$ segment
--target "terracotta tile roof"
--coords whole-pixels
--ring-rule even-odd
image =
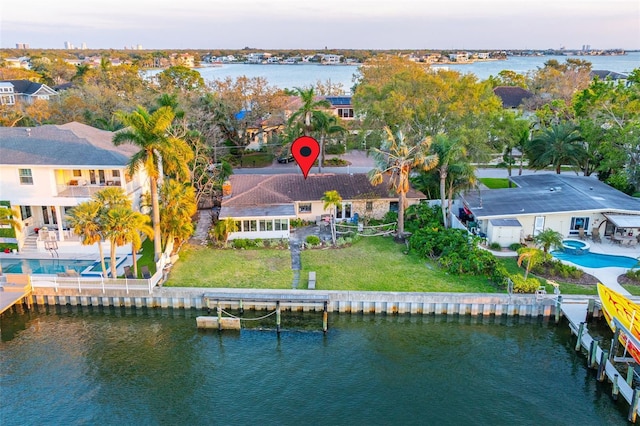
[[[280,174],[276,175],[232,175],[230,179],[232,191],[231,197],[222,202],[222,206],[248,206],[282,204],[291,203],[299,201],[319,201],[327,190],[337,190],[344,200],[350,200],[368,198],[396,199],[398,195],[388,190],[388,185],[384,183],[373,187],[366,174],[321,174],[311,175],[305,180],[301,174]],[[411,189],[407,198],[425,198],[424,194]]]

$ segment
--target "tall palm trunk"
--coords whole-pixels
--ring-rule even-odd
[[[102,244],[102,240],[101,240],[97,242],[98,246],[98,247],[101,264],[103,276],[104,277],[106,278],[108,276],[107,271],[103,248]]]
[[[404,238],[404,211],[406,199],[406,194],[404,191],[400,191],[399,193],[398,226],[398,237],[400,238]]]
[[[152,213],[152,222],[154,234],[154,261],[158,262],[162,254],[161,241],[160,217],[160,213],[158,191],[158,186],[156,178],[151,178],[150,187],[151,185]]]
[[[449,222],[447,214],[446,203],[445,205],[446,199],[446,188],[447,168],[443,165],[440,171],[440,188],[441,210],[443,218],[443,224],[445,228],[449,228]]]
[[[115,240],[111,238],[110,243],[110,261],[111,277],[115,279],[117,276],[116,255],[116,247]]]

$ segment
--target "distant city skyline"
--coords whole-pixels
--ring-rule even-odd
[[[240,49],[247,47],[262,49],[439,49],[443,50],[546,49],[579,49],[588,44],[595,50],[616,49],[640,50],[640,0],[417,0],[325,0],[321,2],[306,2],[298,0],[125,0],[85,2],[78,0],[31,0],[27,2],[4,2],[0,11],[0,48],[14,48],[19,42],[34,48],[64,49],[65,45],[82,46],[91,49],[108,48],[121,49],[142,46],[146,49]]]

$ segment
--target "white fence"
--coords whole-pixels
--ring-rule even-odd
[[[33,288],[54,288],[56,292],[60,289],[72,289],[77,290],[80,294],[83,291],[100,291],[104,294],[108,291],[125,291],[127,295],[131,291],[145,291],[151,294],[155,285],[162,279],[162,270],[160,269],[148,279],[113,279],[97,277],[61,277],[50,275],[30,275],[31,284]]]

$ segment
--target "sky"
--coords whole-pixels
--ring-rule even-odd
[[[640,49],[640,0],[303,0],[19,0],[0,2],[0,48],[13,48],[18,43],[28,43],[31,48],[63,48],[66,41],[80,47],[85,42],[88,48],[121,48],[141,45],[143,49],[241,49],[245,47],[261,49],[388,49],[492,50],[499,49],[579,49],[588,44],[593,49]]]

